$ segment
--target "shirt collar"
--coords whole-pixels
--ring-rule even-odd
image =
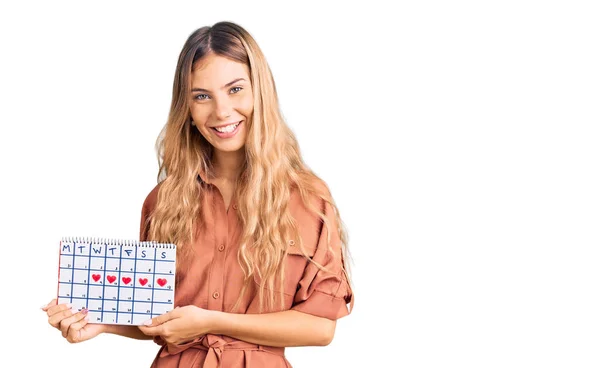
[[[206,171],[205,172],[203,168],[199,168],[198,171],[197,180],[202,183],[209,184],[208,179],[210,178]],[[247,170],[242,173],[243,176],[247,176],[248,174]]]

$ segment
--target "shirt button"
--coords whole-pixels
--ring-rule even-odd
[[[235,204],[232,205],[234,206],[232,206],[234,210],[237,210],[238,208],[239,207]]]
[[[222,252],[223,251],[225,247],[224,244],[221,244],[218,248],[218,250]]]
[[[216,291],[215,291],[212,296],[213,296],[214,300],[215,299],[219,298],[219,293]]]

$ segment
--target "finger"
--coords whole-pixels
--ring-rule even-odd
[[[47,311],[51,306],[57,305],[57,299],[52,299],[50,302],[42,306],[41,308],[43,311]]]
[[[69,308],[63,308],[63,309],[49,316],[48,319],[49,324],[56,328],[59,328],[59,325],[62,320],[69,317],[73,315],[75,313]]]
[[[163,325],[153,327],[139,326],[138,327],[142,332],[143,333],[148,336],[158,336],[163,334]]]
[[[177,318],[179,314],[179,310],[173,310],[171,311],[166,313],[148,320],[143,323],[144,326],[151,327],[157,326],[175,318]]]
[[[71,324],[68,330],[68,333],[66,337],[67,340],[72,343],[76,343],[82,341],[82,330],[89,322],[89,318],[86,314],[86,316],[78,321]]]
[[[89,316],[86,314],[83,318],[78,321],[75,322],[70,325],[69,332],[67,333],[71,334],[72,332],[80,330],[84,327],[89,323]]]
[[[87,310],[85,309],[81,309],[83,310],[69,317],[65,318],[59,322],[61,332],[63,337],[66,338],[69,332],[69,329],[72,323],[77,322],[85,318],[87,314]]]
[[[59,304],[51,306],[47,309],[47,315],[50,317],[57,313],[67,310],[69,310],[72,308],[72,304],[70,303],[62,303],[64,304]]]

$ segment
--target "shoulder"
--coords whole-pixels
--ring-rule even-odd
[[[310,188],[305,188],[304,197],[298,188],[293,188],[291,192],[290,199],[289,210],[296,223],[303,246],[307,254],[312,258],[319,250],[324,254],[329,248],[328,246],[330,242],[329,238],[332,234],[334,237],[337,232],[333,231],[330,236],[331,229],[337,229],[337,223],[334,211],[332,206],[333,200],[329,187],[325,181],[317,177],[309,183]],[[305,254],[302,250],[297,247],[289,247],[289,254]],[[327,231],[323,232],[325,224],[327,227]],[[331,241],[336,242],[335,237]]]
[[[147,194],[143,203],[143,211],[147,213],[153,210],[156,205],[157,200],[158,196],[158,192],[162,183],[163,182],[156,184],[148,194]]]
[[[150,227],[150,219],[151,215],[154,210],[157,201],[159,188],[162,183],[159,183],[147,194],[142,206],[141,214],[140,233],[139,238],[143,241],[148,239]]]
[[[317,177],[316,177],[311,180],[309,184],[305,189],[305,196],[304,200],[317,209],[322,212],[325,210],[326,201],[323,197],[331,197],[331,193],[329,187],[325,181]],[[290,208],[305,207],[306,205],[303,200],[301,192],[298,187],[294,186],[291,190],[290,195]]]
[[[331,196],[329,188],[325,181],[319,178],[314,178],[310,184],[310,188],[306,188],[304,199],[299,188],[295,187],[292,188],[290,193],[289,208],[290,212],[298,223],[298,225],[305,226],[309,226],[314,232],[319,232],[321,227],[322,222],[321,219],[313,210],[315,210],[323,214],[326,212],[327,203],[322,197],[326,197]]]

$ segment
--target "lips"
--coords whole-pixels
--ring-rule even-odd
[[[238,124],[243,121],[241,119],[240,121],[234,122],[232,122],[224,124],[218,126],[210,127],[211,129],[216,130],[216,128],[223,128],[234,124]]]
[[[235,128],[231,131],[225,132],[221,132],[216,129],[217,128],[212,128],[215,135],[221,139],[228,139],[233,137],[237,135],[237,133],[243,128],[241,128],[244,123],[244,119],[243,121],[238,122],[236,126],[234,123]]]

